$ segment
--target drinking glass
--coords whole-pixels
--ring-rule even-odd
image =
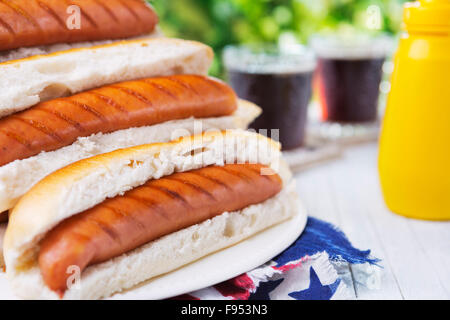
[[[255,46],[230,46],[225,49],[224,56],[224,63],[227,70],[229,82],[240,98],[248,100],[262,107],[263,113],[250,127],[257,130],[265,130],[269,132],[278,129],[279,139],[282,145],[283,150],[289,150],[301,147],[305,142],[305,131],[308,115],[308,107],[312,94],[312,85],[313,75],[316,65],[316,60],[312,50],[300,45],[292,45],[283,47],[264,45]]]

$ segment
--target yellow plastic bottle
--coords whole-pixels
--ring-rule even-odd
[[[388,207],[394,212],[409,217],[430,220],[450,220],[450,0],[423,0],[416,2],[406,3],[404,17],[406,31],[402,37],[398,51],[395,57],[395,67],[392,79],[392,85],[382,130],[379,155],[379,169],[383,194]]]

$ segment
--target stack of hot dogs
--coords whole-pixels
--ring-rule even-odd
[[[93,299],[106,297],[156,276],[169,272],[204,256],[232,245],[289,218],[297,211],[296,196],[289,170],[282,161],[279,144],[255,133],[243,131],[261,112],[257,106],[238,99],[231,88],[219,80],[205,76],[214,55],[209,47],[196,42],[162,38],[157,29],[158,19],[152,8],[142,0],[10,0],[0,2],[0,115],[0,210],[6,231],[3,247],[7,276],[15,293],[22,298]],[[67,27],[68,5],[80,14],[80,29],[72,29]],[[74,269],[79,272],[80,285],[72,286]]]

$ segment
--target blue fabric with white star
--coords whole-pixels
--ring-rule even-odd
[[[309,217],[304,233],[287,249],[274,259],[277,265],[282,265],[299,257],[312,256],[317,253],[323,252],[327,252],[331,260],[340,261],[344,261],[353,264],[361,264],[366,263],[373,264],[377,264],[380,260],[370,256],[370,250],[361,251],[353,246],[343,232],[331,224],[321,220]],[[288,293],[289,297],[299,300],[331,300],[342,280],[338,278],[334,283],[326,285],[322,284],[315,270],[312,266],[309,270],[309,288],[299,291]],[[278,279],[280,280],[269,281],[261,283],[256,292],[250,296],[250,300],[266,300],[270,299],[270,293],[274,291],[285,279]]]
[[[265,300],[274,299],[316,300],[347,299],[352,298],[344,279],[339,274],[335,262],[353,264],[365,264],[378,266],[379,259],[371,257],[370,250],[359,250],[353,246],[343,232],[331,224],[315,218],[309,218],[305,229],[302,234],[289,248],[267,263],[255,269],[219,284],[193,292],[183,296],[184,299],[208,300],[217,299],[240,300]],[[372,270],[379,268],[367,266],[363,269]],[[368,278],[372,273],[368,271]]]
[[[303,256],[311,256],[320,252],[326,251],[332,260],[339,260],[348,262],[352,264],[360,264],[364,263],[377,264],[379,260],[370,257],[371,250],[362,251],[354,247],[343,232],[333,225],[327,222],[314,218],[309,217],[305,230],[299,238],[286,250],[274,259],[279,266]]]

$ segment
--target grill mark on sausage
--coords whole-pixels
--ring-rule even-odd
[[[252,182],[250,178],[247,176],[242,174],[242,173],[229,170],[227,168],[220,166],[216,166],[217,169],[225,172],[229,174],[237,177],[241,179],[247,181],[245,182],[250,183]]]
[[[232,188],[225,183],[215,178],[209,176],[203,173],[197,172],[190,172],[190,174],[194,175],[199,176],[210,181],[222,186],[228,190],[233,190]]]
[[[120,244],[123,242],[121,242],[119,234],[112,228],[105,223],[101,221],[97,220],[93,218],[89,218],[89,221],[93,222],[115,242]]]
[[[119,22],[119,21],[117,17],[112,10],[108,7],[102,2],[98,0],[94,0],[94,1],[97,5],[101,6],[104,11],[117,23]]]
[[[94,28],[98,29],[99,27],[93,18],[83,10],[83,9],[80,5],[80,9],[81,15],[85,17]]]
[[[64,121],[74,127],[80,132],[85,132],[85,130],[81,125],[80,123],[72,119],[61,113],[56,110],[51,109],[47,109],[42,107],[37,110],[39,110],[53,115]]]
[[[251,171],[257,174],[263,178],[267,180],[272,181],[271,176],[269,175],[265,175],[261,174],[261,169],[254,168],[254,167],[249,166],[247,167],[246,168],[246,169]]]
[[[247,168],[246,166],[246,169],[256,173],[259,174],[262,172],[256,168],[248,166]]]
[[[247,174],[245,173],[248,173],[248,167],[246,166],[242,166],[242,170],[237,170],[239,171],[233,170],[233,167],[224,167],[224,169],[233,174],[248,182],[252,182],[252,178]]]
[[[122,4],[122,6],[126,8],[126,9],[135,19],[137,21],[141,22],[141,19],[137,13],[125,2],[121,0],[118,1]]]
[[[168,77],[167,76],[167,81],[168,80],[177,84],[181,86],[185,89],[192,92],[197,95],[200,96],[199,92],[189,84],[179,80],[180,79],[177,79],[172,76]]]
[[[79,231],[74,231],[72,234],[76,236],[78,238],[80,238],[85,240],[89,240],[89,237],[83,234]]]
[[[40,32],[43,32],[42,28],[40,26],[35,19],[22,8],[19,6],[13,3],[12,4],[10,0],[0,0],[0,2],[7,6],[17,13],[23,17],[36,28],[40,30]]]
[[[124,198],[128,198],[133,200],[144,205],[149,208],[152,209],[158,214],[163,217],[167,219],[169,219],[167,212],[162,208],[160,206],[158,203],[150,199],[134,196],[130,194],[125,194]]]
[[[75,4],[80,8],[80,12],[83,18],[84,17],[94,28],[98,29],[99,27],[93,18],[85,11],[81,5],[82,4]],[[66,0],[66,2],[69,6],[71,5],[75,5],[71,2],[72,1]]]
[[[107,104],[111,106],[121,112],[127,114],[129,113],[128,110],[115,101],[114,99],[101,93],[100,93],[93,91],[88,91],[90,92],[86,92],[86,94],[90,94],[96,96]]]
[[[179,98],[169,90],[163,86],[152,81],[153,80],[144,79],[143,82],[148,84],[159,91],[164,93],[172,98],[177,101],[179,100]]]
[[[28,149],[32,149],[30,142],[19,135],[16,134],[12,132],[7,131],[3,129],[0,129],[0,133],[1,132],[10,138],[25,146]]]
[[[5,21],[0,17],[0,25],[4,27],[10,34],[14,35],[16,34],[12,27]]]
[[[133,216],[114,207],[110,206],[106,204],[102,204],[102,207],[114,212],[116,214],[120,215],[126,219],[129,219],[133,221],[141,230],[145,230],[146,228],[144,224],[138,220],[133,217]]]
[[[199,192],[205,195],[209,198],[214,201],[217,201],[217,199],[209,192],[200,186],[196,184],[186,180],[171,176],[169,176],[165,179],[173,181],[186,185]]]
[[[211,87],[215,88],[218,91],[223,93],[224,91],[225,93],[224,87],[218,83],[214,80],[208,79],[205,78],[200,76],[196,76],[196,78],[200,80],[205,83],[206,83]]]
[[[156,189],[163,192],[173,199],[180,201],[185,207],[192,208],[191,206],[181,195],[174,191],[164,187],[155,185],[151,185],[147,184],[140,187],[142,188],[146,187],[147,188]]]
[[[51,16],[57,21],[58,25],[59,25],[64,29],[68,28],[67,27],[65,23],[57,13],[48,5],[40,1],[37,1],[37,4]]]
[[[140,93],[132,89],[126,87],[122,87],[117,85],[112,85],[114,86],[110,86],[110,87],[125,93],[132,96],[148,105],[153,106],[153,103]]]
[[[63,142],[63,139],[56,133],[51,129],[47,127],[43,124],[34,120],[21,118],[20,116],[12,116],[12,118],[22,122],[23,123],[49,136],[55,140],[59,142]]]
[[[108,122],[103,114],[102,114],[93,108],[85,104],[75,100],[71,100],[67,99],[69,100],[64,100],[74,105],[79,107],[95,116],[103,122]]]

